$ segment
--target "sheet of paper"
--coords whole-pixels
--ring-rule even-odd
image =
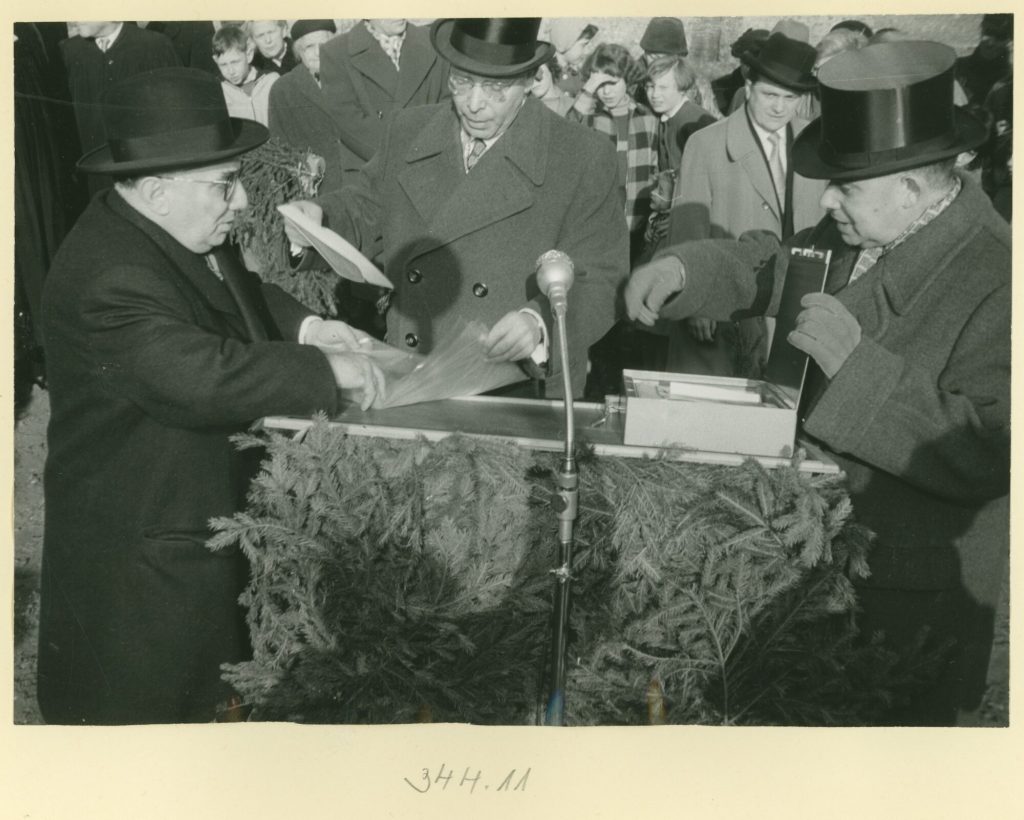
[[[372,359],[384,374],[386,382],[385,398],[374,402],[373,407],[379,409],[475,395],[526,379],[526,375],[519,366],[510,362],[493,362],[486,358],[483,342],[488,329],[480,322],[460,320],[453,335],[426,356],[416,354],[370,339],[358,351]],[[361,391],[343,391],[341,395],[357,403],[361,397]],[[337,348],[322,348],[328,352],[342,352]]]
[[[294,203],[285,203],[277,206],[286,223],[303,236],[320,254],[335,272],[347,279],[393,289],[393,283],[355,247],[341,236],[327,228],[312,221]]]

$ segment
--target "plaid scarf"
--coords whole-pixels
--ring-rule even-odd
[[[373,38],[378,42],[382,49],[392,62],[397,70],[400,66],[400,56],[405,37],[405,33],[398,35],[389,35],[379,32],[372,26],[368,23],[364,21],[364,25]]]
[[[625,215],[630,232],[644,225],[650,212],[650,194],[655,185],[658,168],[657,150],[658,128],[658,118],[642,105],[632,102],[628,113],[624,117],[616,118],[599,104],[594,114],[581,116],[582,123],[609,137],[616,146],[619,163],[618,180],[625,190]]]
[[[862,250],[847,283],[851,284],[870,270],[882,256],[900,245],[940,215],[954,200],[962,188],[962,181],[956,177],[955,183],[943,198],[932,205],[928,208],[898,236],[884,246]]]

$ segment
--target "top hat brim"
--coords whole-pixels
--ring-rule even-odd
[[[747,49],[740,57],[741,62],[757,71],[759,75],[778,85],[791,90],[801,92],[811,91],[818,86],[817,79],[810,74],[802,78],[784,74],[773,67],[762,62],[756,52]]]
[[[187,144],[179,144],[175,153],[149,156],[132,160],[117,161],[113,156],[108,143],[83,155],[76,165],[77,169],[91,174],[131,175],[146,172],[201,166],[228,160],[263,144],[269,137],[269,130],[261,124],[251,120],[231,117],[230,121],[233,137],[230,143],[222,148],[197,150],[193,153],[187,152]]]
[[[873,178],[930,164],[977,148],[988,139],[988,129],[980,120],[962,108],[954,108],[954,136],[952,142],[942,145],[913,145],[870,153],[866,152],[849,155],[838,155],[828,158],[822,156],[822,121],[820,117],[811,122],[796,138],[793,145],[794,170],[804,178],[846,181]]]
[[[454,48],[451,43],[452,31],[457,21],[452,18],[442,18],[432,24],[430,32],[431,41],[438,54],[456,68],[475,75],[494,78],[506,78],[523,74],[536,68],[550,59],[554,54],[554,47],[549,43],[542,41],[536,41],[533,56],[527,61],[506,65],[495,64],[473,59]]]

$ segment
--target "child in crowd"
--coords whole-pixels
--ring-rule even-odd
[[[246,31],[236,26],[222,26],[213,36],[213,57],[222,76],[222,89],[230,116],[253,120],[267,126],[268,118],[270,89],[279,76],[276,72],[264,72],[253,66],[256,45]]]
[[[554,78],[559,75],[560,67],[556,57],[552,57],[549,61],[538,67],[533,84],[530,89],[531,94],[546,106],[560,116],[565,116],[572,107],[574,102],[574,97],[557,85]]]
[[[618,181],[625,195],[625,215],[631,234],[631,258],[640,250],[650,209],[650,197],[658,169],[657,150],[658,120],[649,110],[635,101],[635,94],[644,76],[644,69],[624,46],[604,42],[597,47],[587,59],[583,69],[584,85],[567,117],[608,135],[616,145],[618,156]]]
[[[675,55],[655,57],[649,62],[645,85],[646,96],[654,113],[659,116],[657,145],[658,167],[658,183],[652,193],[652,212],[647,231],[646,243],[649,249],[656,247],[667,233],[668,224],[667,213],[670,209],[683,150],[690,135],[715,121],[715,116],[689,98],[695,91],[696,75],[683,57]]]
[[[567,116],[609,136],[616,146],[618,159],[617,178],[624,200],[625,217],[630,231],[630,262],[634,263],[643,247],[645,230],[650,212],[651,194],[657,175],[657,118],[634,98],[645,73],[641,63],[634,59],[624,46],[602,42],[587,59],[582,70],[584,85]],[[590,349],[590,371],[584,394],[588,399],[599,400],[605,395],[623,393],[622,370],[656,363],[659,357],[658,339],[637,330],[629,323],[620,322]]]

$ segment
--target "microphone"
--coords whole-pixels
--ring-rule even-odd
[[[536,272],[539,289],[548,298],[554,314],[564,316],[567,311],[567,294],[574,281],[574,266],[572,261],[566,253],[556,250],[550,250],[541,255],[536,262]]]

